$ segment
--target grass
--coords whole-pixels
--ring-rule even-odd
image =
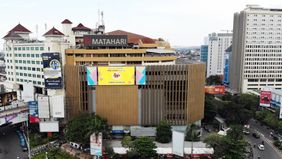
[[[48,151],[47,157],[49,158],[47,159],[76,159],[75,157],[71,156],[65,152],[64,152],[59,149],[56,149]],[[31,158],[34,159],[46,159],[46,153],[44,152],[41,153]]]

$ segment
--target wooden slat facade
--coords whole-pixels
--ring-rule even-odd
[[[157,125],[162,120],[166,120],[175,125],[186,125],[202,119],[204,114],[204,94],[205,72],[205,64],[191,64],[187,65],[170,65],[146,66],[147,74],[146,86],[98,86],[90,88],[92,89],[96,89],[95,104],[92,101],[90,97],[92,92],[86,82],[85,66],[72,66],[66,69],[66,76],[71,76],[66,81],[66,90],[67,100],[76,99],[79,101],[71,102],[70,100],[68,107],[75,107],[70,109],[71,116],[80,112],[92,112],[91,105],[95,105],[96,111],[97,114],[107,119],[111,125]],[[73,76],[84,76],[78,78]]]

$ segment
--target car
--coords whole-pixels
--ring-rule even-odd
[[[251,133],[249,131],[245,130],[243,130],[243,132],[245,135],[249,135]]]
[[[259,144],[258,147],[258,149],[262,151],[266,149],[265,148],[263,144]]]
[[[260,138],[259,134],[255,133],[254,133],[251,135],[255,138],[259,139]]]

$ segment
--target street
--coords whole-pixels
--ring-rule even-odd
[[[0,128],[0,159],[17,159],[17,157],[20,157],[20,159],[24,159],[27,158],[27,152],[23,152],[21,148],[19,143],[19,139],[17,135],[16,134],[15,129],[7,127],[3,128]],[[3,136],[3,131],[6,134],[4,135]]]
[[[256,159],[259,157],[262,159],[281,159],[282,157],[282,151],[281,151],[278,149],[272,144],[273,140],[270,136],[270,131],[272,130],[268,130],[265,126],[261,126],[260,123],[255,121],[256,120],[251,120],[250,123],[250,132],[252,132],[248,135],[245,135],[246,138],[249,143],[251,143],[252,146],[255,145],[257,146],[255,148],[253,146],[254,157],[254,159]],[[258,149],[257,145],[262,143],[263,140],[264,142],[265,149],[266,150],[262,151]],[[259,133],[260,137],[259,139],[254,138],[252,135],[253,132]]]

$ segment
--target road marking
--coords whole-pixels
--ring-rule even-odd
[[[276,151],[281,158],[282,158],[282,150],[279,149],[275,146],[274,146],[272,141],[265,137],[262,133],[257,130],[255,130],[257,134],[258,133],[261,137],[262,135],[262,137],[270,146],[271,147]]]

